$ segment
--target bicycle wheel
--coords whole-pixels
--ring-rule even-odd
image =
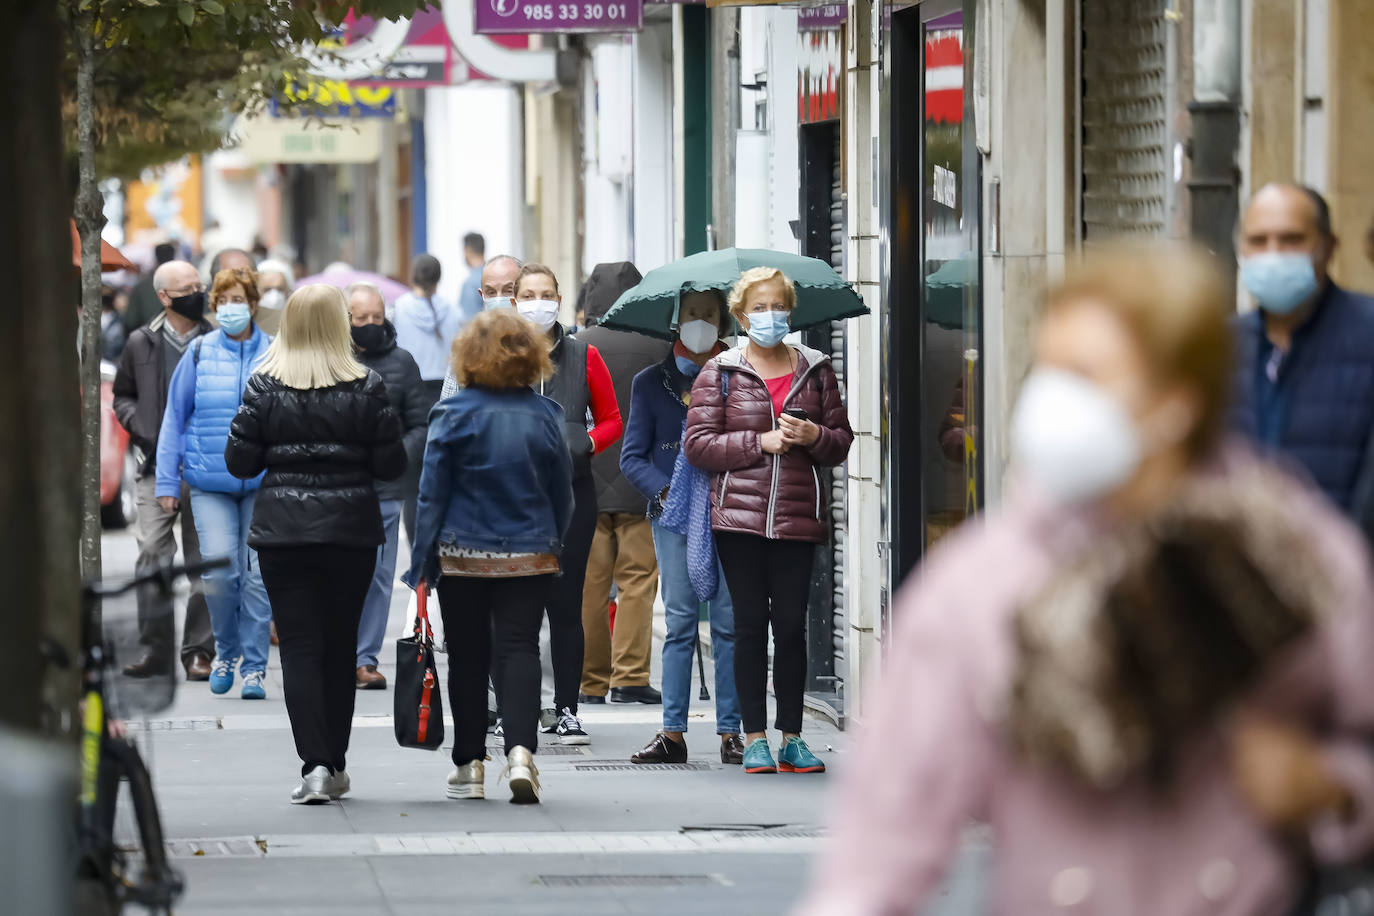
[[[150,775],[136,747],[126,739],[108,739],[102,752],[101,773],[101,801],[111,800],[106,816],[111,844],[110,871],[114,886],[122,902],[139,904],[156,912],[167,910],[182,892],[184,883],[180,875],[167,861],[165,844]]]

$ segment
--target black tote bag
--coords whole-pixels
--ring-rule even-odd
[[[442,695],[433,646],[433,637],[427,612],[427,589],[423,587],[417,591],[417,612],[412,637],[397,639],[397,662],[394,698],[394,728],[397,741],[402,746],[434,750],[442,746],[444,739]]]

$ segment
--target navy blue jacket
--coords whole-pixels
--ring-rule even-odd
[[[440,401],[431,411],[417,506],[416,530],[410,566],[402,580],[413,587],[422,579],[434,585],[438,575],[438,545],[442,543],[471,549],[519,553],[559,553],[572,513],[572,462],[563,434],[564,410],[557,403],[525,387],[499,390],[472,386]]]
[[[632,381],[629,414],[621,444],[620,467],[625,477],[652,503],[670,483],[676,459],[681,447],[681,436],[688,409],[682,398],[691,390],[692,381],[677,368],[674,355],[670,352],[664,361],[639,372]]]
[[[1262,449],[1282,456],[1304,469],[1316,484],[1334,503],[1359,521],[1365,513],[1362,478],[1368,474],[1369,443],[1374,429],[1374,299],[1329,284],[1310,320],[1296,331],[1267,406],[1260,403],[1261,382],[1265,382],[1267,343],[1260,311],[1241,316],[1237,324],[1237,360],[1232,427],[1258,443]]]

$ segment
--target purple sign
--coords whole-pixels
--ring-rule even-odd
[[[642,26],[644,0],[510,0],[476,0],[475,31],[480,34],[582,33],[639,31]]]
[[[807,7],[798,10],[798,31],[814,31],[834,29],[840,28],[847,21],[847,5],[841,4],[830,4],[821,6]]]

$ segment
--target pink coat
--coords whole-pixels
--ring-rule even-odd
[[[1063,560],[1090,545],[1095,523],[1022,505],[962,528],[939,546],[896,599],[894,634],[859,735],[840,775],[830,847],[817,863],[815,885],[798,912],[804,916],[872,916],[913,913],[935,891],[969,821],[990,823],[993,840],[992,913],[1013,916],[1070,913],[1110,916],[1267,916],[1286,913],[1298,891],[1298,866],[1240,798],[1229,776],[1223,725],[1185,752],[1172,803],[1158,802],[1140,786],[1097,794],[1049,770],[1035,770],[1016,758],[994,722],[1014,671],[1009,625],[1018,608]],[[1310,836],[1317,855],[1327,861],[1345,860],[1374,846],[1374,756],[1356,742],[1357,731],[1374,731],[1374,589],[1362,537],[1320,499],[1294,483],[1291,516],[1328,565],[1341,600],[1255,695],[1248,707],[1301,723],[1333,722],[1325,752],[1333,772],[1358,800],[1353,820],[1315,824]]]

